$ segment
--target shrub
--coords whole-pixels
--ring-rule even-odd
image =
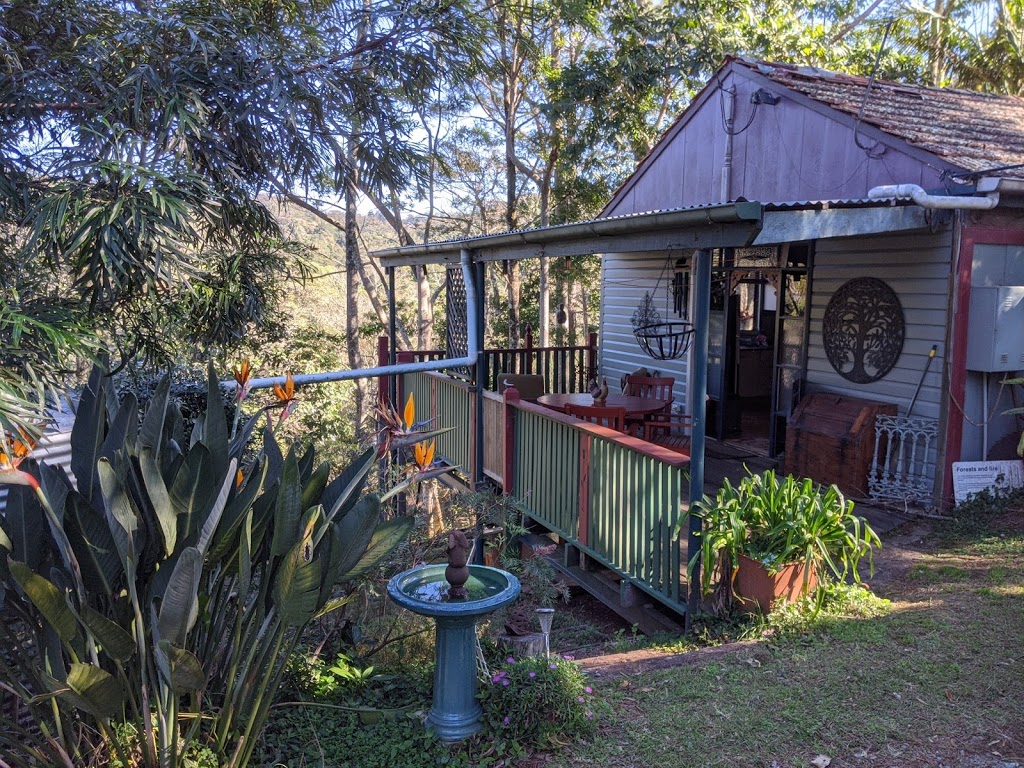
[[[577,665],[564,659],[527,658],[517,661],[509,656],[501,669],[496,670],[478,695],[484,710],[484,724],[493,737],[514,741],[524,747],[547,747],[563,744],[594,732],[597,703],[592,688]]]

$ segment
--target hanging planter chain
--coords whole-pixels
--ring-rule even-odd
[[[646,292],[631,320],[636,340],[647,355],[658,360],[678,359],[686,354],[690,346],[694,331],[693,324],[685,321],[663,321],[659,312],[655,307],[651,292]],[[672,260],[670,252],[655,289],[655,293],[659,290],[666,271]],[[666,287],[666,310],[669,310],[671,298]]]

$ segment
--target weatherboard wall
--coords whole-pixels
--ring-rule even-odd
[[[657,370],[659,375],[675,377],[674,398],[676,404],[685,404],[687,389],[687,367],[685,359],[662,361],[649,358],[633,336],[632,317],[645,293],[649,291],[663,320],[678,319],[667,312],[666,301],[672,277],[671,265],[666,271],[666,263],[670,259],[674,262],[678,255],[645,254],[606,254],[602,259],[602,286],[599,358],[600,371],[614,391],[618,391],[621,377],[642,367]]]

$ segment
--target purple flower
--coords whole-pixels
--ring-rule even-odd
[[[536,676],[536,672],[531,671],[530,673],[529,671],[529,678],[535,678]]]
[[[571,655],[564,655],[563,658],[564,659],[568,661],[573,661],[575,656]]]
[[[557,669],[557,664],[552,663],[549,666],[550,669],[555,670]]]
[[[590,694],[594,693],[592,687],[588,686],[586,686],[584,690],[585,690],[585,693]]]
[[[507,679],[502,678],[504,679],[501,680],[503,686],[507,688],[510,684],[510,681]]]
[[[508,725],[510,722],[510,718],[507,716],[505,716],[502,721],[504,725]]]
[[[578,702],[582,703],[585,701],[584,697],[580,696],[579,698],[578,696]]]
[[[514,664],[515,663],[515,659],[511,656],[506,658],[506,662],[510,664]]]
[[[500,681],[501,679],[501,675],[499,674],[492,677],[492,683],[496,683]]]

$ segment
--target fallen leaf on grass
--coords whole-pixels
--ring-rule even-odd
[[[830,757],[820,754],[811,761],[811,764],[817,768],[828,768],[832,761]]]
[[[761,662],[757,659],[753,657],[751,657],[744,660],[751,666],[756,668],[761,666]]]

